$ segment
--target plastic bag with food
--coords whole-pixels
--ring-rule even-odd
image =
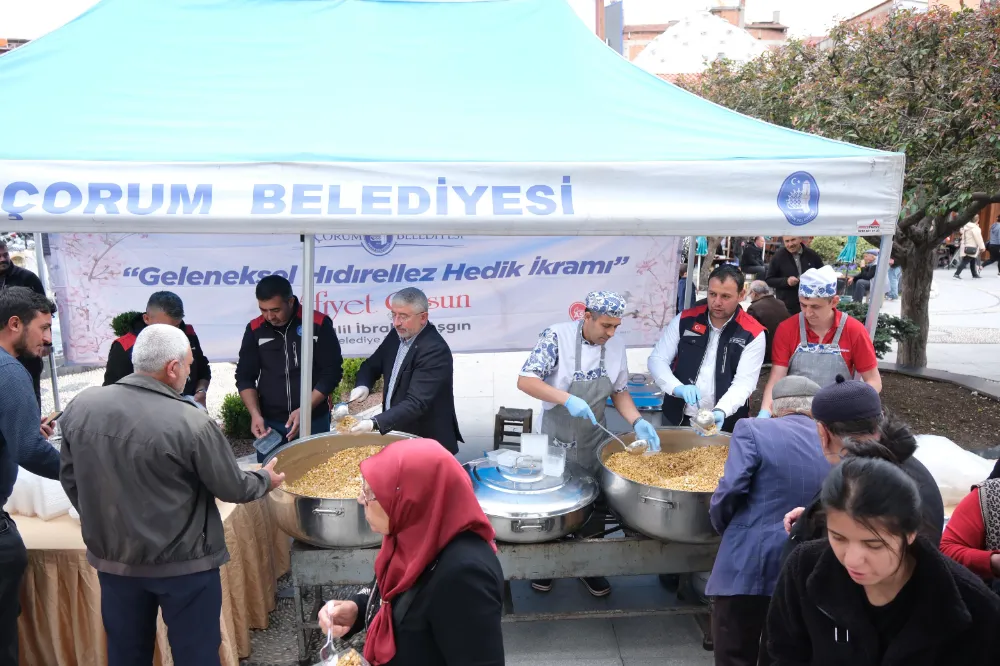
[[[339,641],[335,641],[332,634],[328,634],[326,643],[321,649],[319,654],[320,660],[315,666],[372,666],[363,657],[359,652]],[[337,647],[337,642],[342,646],[339,650]]]

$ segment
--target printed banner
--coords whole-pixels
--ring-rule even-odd
[[[892,233],[899,210],[903,156],[885,154],[870,157],[803,160],[784,159],[634,163],[532,164],[419,163],[239,164],[164,164],[96,162],[0,162],[0,210],[12,227],[25,231],[58,232],[226,233],[351,234],[362,228],[367,234],[428,234],[554,236],[795,234],[800,235],[852,235],[860,218],[879,219],[883,233]]]
[[[445,235],[326,235],[317,235],[314,268],[315,308],[331,317],[345,356],[368,356],[391,330],[389,302],[393,293],[408,285],[422,289],[429,299],[430,319],[456,352],[496,351],[530,349],[545,326],[582,316],[584,296],[593,289],[614,289],[628,298],[629,312],[619,332],[630,346],[652,346],[662,328],[675,313],[681,243],[678,237],[554,237],[534,238]],[[259,313],[254,293],[256,283],[270,273],[288,277],[299,294],[302,282],[302,246],[298,237],[244,235],[52,234],[49,266],[58,303],[64,353],[69,364],[103,364],[114,336],[110,323],[116,315],[131,310],[144,311],[149,294],[163,289],[177,293],[185,304],[185,321],[195,328],[208,358],[213,361],[236,360],[245,326]]]

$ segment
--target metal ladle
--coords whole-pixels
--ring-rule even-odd
[[[640,455],[646,452],[649,447],[647,440],[643,439],[636,440],[631,444],[627,444],[616,435],[599,423],[596,423],[597,427],[599,428],[621,444],[627,452],[633,455]]]

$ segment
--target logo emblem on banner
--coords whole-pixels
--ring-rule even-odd
[[[799,171],[790,175],[784,180],[777,197],[777,205],[784,214],[789,223],[795,226],[801,226],[813,221],[818,215],[818,208],[820,193],[817,182],[812,175],[804,171]]]
[[[396,244],[395,236],[391,235],[364,235],[361,242],[363,248],[369,253],[375,256],[383,256],[389,254]]]
[[[867,219],[863,220],[858,220],[857,225],[858,235],[881,235],[882,231],[882,224],[876,219]]]
[[[578,321],[583,319],[586,309],[585,303],[577,301],[570,305],[569,312],[570,317],[574,321]]]

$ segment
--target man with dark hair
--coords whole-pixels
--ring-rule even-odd
[[[752,275],[762,278],[765,271],[764,258],[764,254],[765,240],[763,236],[756,236],[752,243],[747,243],[740,260],[740,266],[745,274]]]
[[[783,301],[791,314],[797,314],[800,310],[798,295],[798,288],[800,276],[806,271],[812,268],[820,268],[825,264],[819,254],[807,247],[802,237],[784,236],[783,241],[784,247],[778,249],[774,254],[768,267],[766,280],[767,284],[775,290],[777,298]]]
[[[379,432],[383,434],[395,430],[435,440],[453,454],[458,454],[458,442],[463,441],[459,430],[454,399],[453,378],[453,356],[448,344],[428,318],[429,303],[425,294],[417,288],[407,287],[391,295],[389,316],[395,329],[383,341],[372,355],[362,363],[357,373],[356,384],[349,397],[350,401],[365,400],[378,379],[383,378],[385,382],[382,413],[359,422],[351,432]]]
[[[256,287],[256,296],[261,315],[246,325],[235,373],[237,389],[251,416],[251,431],[258,439],[273,430],[282,435],[281,443],[293,439],[299,432],[301,358],[303,309],[286,277],[271,275],[260,280]],[[330,431],[331,421],[329,397],[341,382],[343,361],[339,341],[330,318],[316,310],[312,314],[314,343],[312,367],[313,390],[311,432],[315,434]],[[261,462],[267,453],[258,451],[258,458]]]
[[[711,273],[708,283],[708,304],[682,311],[665,328],[649,359],[648,366],[653,378],[665,393],[663,409],[666,422],[671,425],[687,425],[700,409],[712,409],[718,428],[730,433],[738,419],[749,415],[748,399],[757,384],[766,348],[766,333],[762,325],[742,309],[740,302],[744,296],[744,274],[733,265],[721,265]]]
[[[0,289],[11,287],[26,287],[41,295],[46,296],[43,286],[37,275],[26,269],[13,265],[6,242],[0,241]],[[49,355],[52,351],[51,340],[40,356],[26,356],[18,359],[29,372],[32,380],[33,388],[40,410],[41,404],[40,381],[44,366],[43,357]],[[50,302],[52,315],[56,312],[55,304]],[[41,258],[41,247],[35,250]]]
[[[204,408],[206,404],[207,392],[211,379],[211,371],[208,359],[205,356],[193,327],[184,322],[184,306],[179,296],[170,291],[160,291],[152,294],[148,300],[145,313],[138,315],[133,319],[130,331],[113,342],[110,348],[103,385],[108,386],[133,373],[132,353],[138,335],[146,326],[154,324],[165,324],[179,328],[185,333],[191,346],[194,359],[189,377],[182,393],[186,396],[190,396]]]
[[[48,299],[26,287],[12,287],[0,291],[0,666],[16,666],[18,662],[18,644],[17,621],[20,612],[19,599],[21,580],[27,564],[27,553],[13,520],[2,509],[11,495],[20,466],[37,475],[50,479],[58,479],[60,460],[58,451],[49,444],[41,433],[40,411],[32,390],[30,373],[15,359],[38,357],[51,342],[52,303]]]

